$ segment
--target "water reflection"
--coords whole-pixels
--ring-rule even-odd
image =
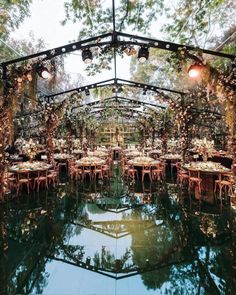
[[[0,212],[1,227],[0,294],[78,294],[78,290],[83,294],[134,294],[135,287],[139,286],[136,294],[153,294],[157,292],[165,294],[232,294],[235,287],[235,215],[227,206],[223,210],[204,204],[200,207],[185,192],[179,191],[174,183],[167,183],[163,186],[147,183],[125,183],[120,179],[101,183],[86,183],[80,185],[62,182],[57,189],[49,192],[41,192],[32,196],[23,196],[18,200],[2,205]],[[101,280],[107,288],[97,288]],[[76,277],[80,285],[71,280]],[[82,284],[89,280],[90,284]]]

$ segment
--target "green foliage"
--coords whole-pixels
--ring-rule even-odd
[[[81,1],[77,0],[72,0],[65,2],[64,7],[65,5],[66,19],[62,23],[64,26],[68,20],[75,22],[83,20],[82,21],[83,30],[80,33],[80,37],[85,37],[92,36],[106,32],[112,29],[112,11],[111,7],[104,7],[104,3],[101,1],[89,1],[85,0]],[[135,4],[125,0],[121,0],[119,4],[116,8],[116,30],[119,31],[124,30],[127,28],[134,30],[134,29],[142,32],[147,33],[152,21],[157,19],[158,15],[161,15],[165,10],[164,4],[164,0],[159,1],[151,0],[139,1]],[[115,1],[116,6],[119,1]],[[111,0],[109,4],[111,4]]]
[[[30,5],[32,2],[32,0],[7,0],[0,0],[0,38],[3,39],[7,39],[9,35],[9,33],[19,27],[20,23],[22,23],[26,16],[29,16],[29,9]]]
[[[76,22],[80,22],[82,28],[78,37],[80,39],[84,39],[109,32],[113,29],[113,24],[111,2],[107,8],[102,1],[91,1],[85,0],[81,1],[77,0],[72,0],[65,2],[66,19],[61,23],[64,25],[69,21]],[[164,0],[159,1],[153,0],[137,1],[137,3],[132,3],[125,0],[121,0],[118,7],[118,1],[115,1],[116,6],[116,18],[115,22],[117,31],[134,30],[147,34],[153,21],[165,11]],[[96,58],[96,62],[88,66],[87,69],[89,75],[93,75],[101,72],[102,69],[111,69],[110,63],[113,57],[113,50],[102,50],[102,52],[93,52]]]
[[[206,42],[209,41],[209,37],[221,27],[225,29],[233,25],[236,14],[234,7],[234,0],[183,0],[179,0],[176,6],[178,8],[170,10],[170,11],[167,15],[169,23],[162,28],[163,31],[167,33],[175,42],[179,42],[183,44],[191,44],[197,46],[204,47]]]

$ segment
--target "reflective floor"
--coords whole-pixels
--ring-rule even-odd
[[[235,213],[230,207],[226,199],[221,207],[219,203],[209,204],[203,201],[201,204],[185,191],[178,190],[174,179],[169,179],[162,185],[144,183],[126,183],[121,179],[118,166],[115,166],[112,181],[74,184],[63,178],[58,188],[28,196],[24,195],[10,200],[5,204],[1,204],[0,213],[1,226],[0,231],[0,294],[46,294],[54,295],[66,294],[97,295],[190,294],[235,294],[236,286]]]

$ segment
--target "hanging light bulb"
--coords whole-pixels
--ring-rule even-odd
[[[85,48],[82,52],[82,59],[86,64],[90,64],[91,63],[93,58],[91,50],[88,48],[86,50]]]
[[[198,63],[195,63],[191,65],[188,70],[188,74],[190,78],[196,78],[200,77],[201,73],[202,73],[203,67],[202,65]]]
[[[44,79],[48,79],[47,80],[51,78],[51,74],[48,69],[44,66],[40,65],[37,69],[37,72],[40,77]]]
[[[138,59],[140,63],[142,63],[146,61],[149,57],[149,51],[147,47],[142,47],[144,46],[140,47],[139,51],[138,52]]]

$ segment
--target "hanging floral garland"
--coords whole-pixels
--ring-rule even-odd
[[[222,104],[225,110],[225,120],[227,125],[228,125],[231,142],[230,144],[230,148],[235,160],[236,152],[236,61],[231,61],[228,73],[224,73],[218,69],[215,68],[208,63],[204,61],[201,51],[197,51],[193,54],[189,52],[186,48],[181,48],[177,54],[177,65],[181,68],[186,65],[186,60],[190,59],[195,61],[199,66],[199,70],[201,71],[201,78],[202,85],[206,86],[208,93],[209,91],[215,94],[217,98],[219,103]]]

